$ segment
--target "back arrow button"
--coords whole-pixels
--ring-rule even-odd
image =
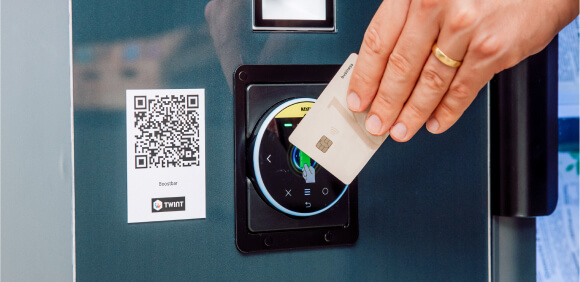
[[[268,159],[271,157],[271,153],[270,156],[269,154],[267,158],[266,158],[269,163],[270,163],[272,162]]]

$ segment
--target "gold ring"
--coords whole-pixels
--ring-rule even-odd
[[[432,48],[432,51],[436,58],[442,63],[450,67],[456,68],[460,66],[462,63],[462,61],[458,61],[451,58],[446,55],[438,48],[437,43],[435,43]]]

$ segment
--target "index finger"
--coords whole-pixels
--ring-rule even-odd
[[[382,3],[370,23],[365,33],[356,64],[350,81],[347,99],[347,103],[351,111],[356,112],[362,112],[370,105],[376,94],[385,70],[388,59],[402,30],[405,23],[410,4],[410,0],[401,1],[395,0],[385,0]]]

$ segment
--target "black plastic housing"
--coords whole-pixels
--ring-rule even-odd
[[[354,244],[358,238],[358,180],[353,181],[341,199],[331,208],[320,214],[303,218],[298,218],[284,214],[268,205],[254,186],[250,157],[251,151],[250,147],[255,134],[254,129],[261,117],[275,105],[284,100],[301,97],[318,98],[325,86],[334,76],[341,65],[242,65],[234,72],[234,145],[235,199],[236,245],[240,252],[247,253],[304,248],[313,248]],[[249,91],[252,86],[268,86],[259,91]]]
[[[528,58],[512,68],[505,70],[494,77],[490,83],[490,128],[491,194],[491,210],[493,215],[519,217],[528,217],[550,215],[556,207],[558,195],[557,163],[558,139],[558,41],[556,37],[542,52]]]

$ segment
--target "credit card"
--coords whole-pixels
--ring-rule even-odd
[[[365,122],[368,111],[360,113],[354,113],[349,110],[346,102],[349,83],[357,58],[357,54],[351,54],[308,112],[289,137],[289,141],[344,183],[349,185],[363,168],[387,137],[389,132],[381,136],[372,135],[365,129]]]

